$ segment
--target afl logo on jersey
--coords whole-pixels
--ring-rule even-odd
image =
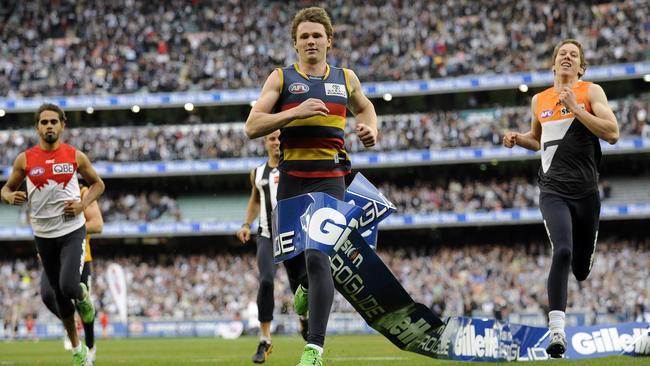
[[[309,91],[309,86],[305,84],[301,83],[294,83],[289,86],[288,91],[293,94],[301,94],[305,93]]]
[[[45,169],[42,167],[33,167],[29,172],[29,176],[33,176],[32,177],[41,175],[45,173]]]
[[[553,114],[553,110],[545,110],[540,113],[540,119],[548,118],[552,116]]]
[[[73,164],[69,163],[62,163],[58,164],[54,164],[52,170],[53,168],[53,174],[70,174],[74,173],[74,168]]]

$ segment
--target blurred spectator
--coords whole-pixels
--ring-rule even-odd
[[[0,11],[3,21],[0,25],[0,96],[74,95],[136,93],[259,87],[274,67],[283,66],[295,60],[288,24],[296,11],[307,4],[303,1],[266,1],[221,0],[201,1],[163,0],[158,1],[122,0],[92,2],[71,0],[51,1],[14,1],[12,6]],[[584,43],[588,64],[598,65],[645,60],[649,57],[648,33],[650,28],[650,8],[645,0],[632,0],[593,5],[589,2],[488,0],[482,1],[440,1],[336,0],[328,2],[308,2],[322,5],[329,11],[336,26],[333,49],[329,54],[331,64],[354,69],[362,81],[427,79],[467,74],[508,73],[529,70],[547,70],[554,45],[563,38],[575,38]]]
[[[122,162],[127,161],[153,161],[190,160],[224,158],[263,157],[267,155],[261,139],[249,140],[243,132],[244,123],[172,125],[153,125],[138,127],[67,128],[62,137],[65,142],[83,151],[94,161]],[[387,115],[379,117],[379,133],[377,145],[372,149],[382,151],[437,149],[455,147],[492,147],[501,145],[501,138],[507,130],[527,131],[530,127],[530,110],[527,106],[489,109],[453,111],[440,111],[417,114]],[[617,116],[622,136],[642,134],[643,129],[639,117],[650,109],[650,95],[637,99],[624,99],[610,102]],[[24,130],[0,130],[0,165],[9,166],[20,152],[36,144],[38,140],[34,129]],[[351,153],[367,151],[356,137],[354,119],[349,118],[346,128],[346,147]]]
[[[416,301],[432,305],[433,310],[442,315],[469,315],[507,318],[508,314],[524,312],[543,314],[547,302],[545,286],[547,268],[550,264],[549,243],[509,247],[496,245],[441,246],[415,247],[405,244],[396,249],[380,249],[379,254],[408,292]],[[257,281],[254,255],[178,256],[160,254],[155,257],[125,257],[114,260],[125,268],[129,287],[128,310],[130,316],[158,319],[201,319],[220,317],[232,317],[243,312],[256,295]],[[650,261],[650,241],[644,239],[638,242],[620,241],[604,241],[599,243],[592,272],[588,280],[579,284],[571,278],[569,286],[568,310],[616,314],[620,321],[646,318],[650,302],[647,266]],[[24,314],[38,314],[38,322],[53,317],[39,301],[33,301],[38,295],[38,271],[36,259],[29,261],[0,262],[0,318],[7,319],[9,310],[18,306]],[[117,309],[111,299],[104,273],[109,261],[95,257],[94,264],[98,275],[93,286],[96,301],[112,318],[117,316]],[[280,271],[276,285],[276,313],[289,312],[292,296],[284,271]],[[334,312],[354,312],[353,307],[337,292],[333,307]]]
[[[525,209],[539,206],[539,189],[535,182],[522,178],[513,178],[506,181],[499,181],[495,179],[486,182],[467,180],[462,182],[452,179],[447,183],[443,184],[427,181],[417,180],[407,187],[398,187],[392,183],[386,182],[379,184],[378,188],[396,207],[398,212],[402,214],[416,214],[440,212],[453,212],[460,213],[480,211],[498,211],[504,209]]]

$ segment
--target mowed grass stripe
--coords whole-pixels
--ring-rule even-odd
[[[123,366],[212,365],[237,366],[252,365],[251,356],[256,348],[258,340],[253,337],[244,337],[236,340],[225,340],[218,338],[196,338],[120,339],[106,340],[98,339],[97,343],[98,351],[97,366],[112,365]],[[399,350],[383,337],[378,335],[327,336],[324,361],[325,365],[338,366],[373,366],[382,365],[401,366],[472,365],[476,366],[491,365],[503,365],[503,363],[490,363],[462,362],[438,360]],[[37,342],[25,341],[6,343],[0,343],[0,365],[35,365],[50,366],[71,364],[71,354],[63,349],[62,340]],[[293,366],[298,362],[304,343],[300,337],[277,336],[273,338],[274,349],[265,365],[274,366]],[[572,366],[639,365],[650,365],[650,357],[609,357],[596,359],[569,361],[563,363]],[[545,362],[527,362],[526,365],[549,365]]]

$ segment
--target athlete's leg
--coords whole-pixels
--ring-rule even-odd
[[[550,310],[558,310],[565,311],[567,300],[567,286],[572,256],[573,238],[570,209],[565,199],[559,196],[545,193],[542,193],[540,197],[540,207],[551,246],[552,252],[552,259],[551,266],[548,278],[548,290],[549,306]]]
[[[83,262],[85,251],[85,239],[86,231],[84,226],[58,239],[61,247],[60,258],[61,268],[59,278],[59,285],[63,294],[67,297],[74,300],[83,300],[84,294],[81,285],[81,274],[83,267]]]
[[[572,250],[572,233],[571,214],[567,201],[562,197],[542,192],[540,196],[540,207],[552,249],[552,258],[547,287],[549,302],[549,315],[550,341],[546,351],[553,358],[560,358],[566,352],[567,344],[564,328],[565,324],[565,312],[567,301],[567,293],[568,277],[571,264]]]
[[[258,235],[256,243],[257,245],[257,263],[259,274],[259,280],[260,282],[257,296],[258,314],[258,319],[260,322],[260,341],[256,352],[252,357],[253,363],[263,363],[272,351],[270,326],[273,319],[274,299],[274,282],[276,266],[273,261],[273,251],[271,239]]]
[[[85,343],[89,349],[94,349],[94,327],[95,317],[93,317],[92,321],[88,322],[83,322],[84,333]],[[84,262],[84,267],[81,276],[80,281],[85,284],[87,288],[89,293],[92,293],[92,262],[88,261],[89,262]]]
[[[309,308],[309,317],[308,321],[309,325],[308,344],[323,347],[329,315],[331,311],[335,289],[330,266],[330,257],[324,253],[317,250],[307,249],[305,253],[306,264],[309,286],[308,296]],[[344,198],[345,188],[345,183],[343,177],[320,180],[314,180],[310,181],[309,192],[323,192],[341,200]]]
[[[257,241],[257,257],[256,257],[259,274],[259,287],[257,297],[257,303],[259,311],[258,316],[260,323],[270,326],[270,322],[273,320],[274,300],[274,282],[276,267],[273,261],[272,244],[270,239],[262,236],[258,234]],[[264,334],[264,328],[262,332],[262,337],[266,338],[270,343],[271,336],[269,329],[268,334]]]
[[[61,290],[60,281],[61,264],[60,247],[56,239],[44,238],[35,237],[35,240],[37,249],[39,253],[43,267],[43,271],[49,284],[55,295],[56,305],[57,312],[62,319],[72,316],[75,310],[71,299],[65,296]]]
[[[46,305],[47,309],[60,319],[60,317],[56,302],[56,298],[54,290],[50,284],[47,278],[45,271],[41,272],[40,286],[40,290],[42,301]]]
[[[65,295],[61,288],[60,280],[62,269],[62,265],[61,261],[62,255],[61,245],[58,238],[45,238],[35,237],[36,246],[40,256],[43,269],[49,283],[55,294],[56,307],[73,347],[78,347],[80,344],[74,319],[74,313],[75,309],[71,298]],[[80,278],[77,277],[77,284]]]
[[[599,226],[600,208],[600,202],[599,191],[580,200],[576,200],[572,206],[573,232],[573,246],[572,267],[574,275],[578,281],[584,281],[588,276],[591,270],[595,253],[598,230]]]

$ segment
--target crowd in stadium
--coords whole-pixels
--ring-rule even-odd
[[[161,219],[166,219],[172,221],[179,221],[181,218],[181,214],[177,206],[176,199],[169,195],[159,191],[154,191],[134,193],[112,194],[103,195],[98,201],[103,217],[106,222],[118,222],[122,221],[137,222],[144,222],[155,221]]]
[[[480,315],[506,318],[509,313],[545,313],[546,299],[546,279],[550,260],[548,243],[511,246],[493,245],[447,246],[419,248],[407,245],[396,249],[387,250],[380,248],[379,254],[413,298],[444,315]],[[113,260],[125,267],[129,286],[128,309],[130,315],[158,319],[195,319],[220,317],[231,318],[243,314],[249,303],[255,301],[257,286],[255,258],[252,254],[242,255],[223,254],[211,257],[205,255],[193,256],[159,255],[155,257],[126,257]],[[608,240],[598,244],[593,270],[588,280],[579,285],[571,275],[568,303],[569,310],[616,314],[633,320],[637,307],[650,308],[650,285],[647,275],[647,265],[650,261],[650,240],[636,242]],[[51,317],[41,302],[37,301],[40,270],[35,259],[27,261],[18,260],[0,263],[0,318],[16,310],[23,315],[34,313],[42,321]],[[117,310],[112,300],[104,274],[109,261],[95,258],[94,265],[93,291],[100,309],[108,312],[112,318],[116,318]],[[279,267],[276,282],[276,313],[291,312],[292,295],[288,286],[285,269]],[[353,307],[337,293],[333,308],[334,312],[353,312]]]
[[[290,36],[291,15],[303,4],[270,1],[248,2],[241,0],[194,1],[168,0],[151,2],[127,0],[105,2],[39,1],[10,2],[0,10],[0,95],[0,96],[79,95],[221,89],[248,87],[259,87],[274,67],[286,65],[296,58]],[[643,0],[621,1],[591,5],[587,2],[544,1],[461,1],[419,2],[339,0],[326,4],[336,25],[333,49],[329,52],[329,63],[354,69],[362,81],[425,79],[466,74],[499,73],[548,69],[553,46],[562,38],[576,38],[585,44],[587,61],[594,64],[610,64],[648,59],[648,33],[650,29],[650,9]]]
[[[449,212],[464,213],[480,211],[497,211],[510,208],[519,209],[538,207],[540,190],[535,182],[522,177],[516,177],[509,180],[467,180],[461,181],[453,179],[445,182],[436,182],[417,180],[404,187],[388,182],[379,183],[378,189],[393,203],[400,214],[424,214],[440,212]],[[153,191],[134,193],[107,193],[97,200],[105,222],[124,222],[181,221],[183,217],[175,197],[160,191]],[[612,188],[606,180],[599,184],[601,199],[605,200],[610,197]],[[27,215],[26,206],[22,206],[21,215],[21,222],[27,225]]]
[[[176,198],[161,191],[153,190],[152,191],[142,192],[117,193],[107,192],[97,201],[103,218],[104,222],[150,222],[159,220],[170,221],[181,221],[182,215],[177,205]],[[21,206],[20,220],[23,225],[28,224],[27,211],[27,205]]]
[[[82,150],[94,161],[106,161],[117,162],[132,161],[185,160],[257,156],[267,156],[261,139],[250,141],[243,132],[243,123],[227,123],[223,124],[155,125],[139,127],[68,128],[62,137],[65,142]],[[467,146],[496,146],[501,144],[501,139],[506,130],[527,131],[530,127],[530,110],[527,106],[465,111],[442,111],[420,114],[389,115],[379,116],[380,130],[377,146],[372,149],[383,151],[418,149],[432,149]],[[650,97],[638,99],[625,99],[612,102],[611,106],[617,115],[621,135],[650,135]],[[0,130],[0,165],[12,165],[11,159],[27,148],[37,144],[38,138],[34,130]],[[347,125],[346,140],[348,152],[366,151],[354,132],[355,123],[351,118]]]

